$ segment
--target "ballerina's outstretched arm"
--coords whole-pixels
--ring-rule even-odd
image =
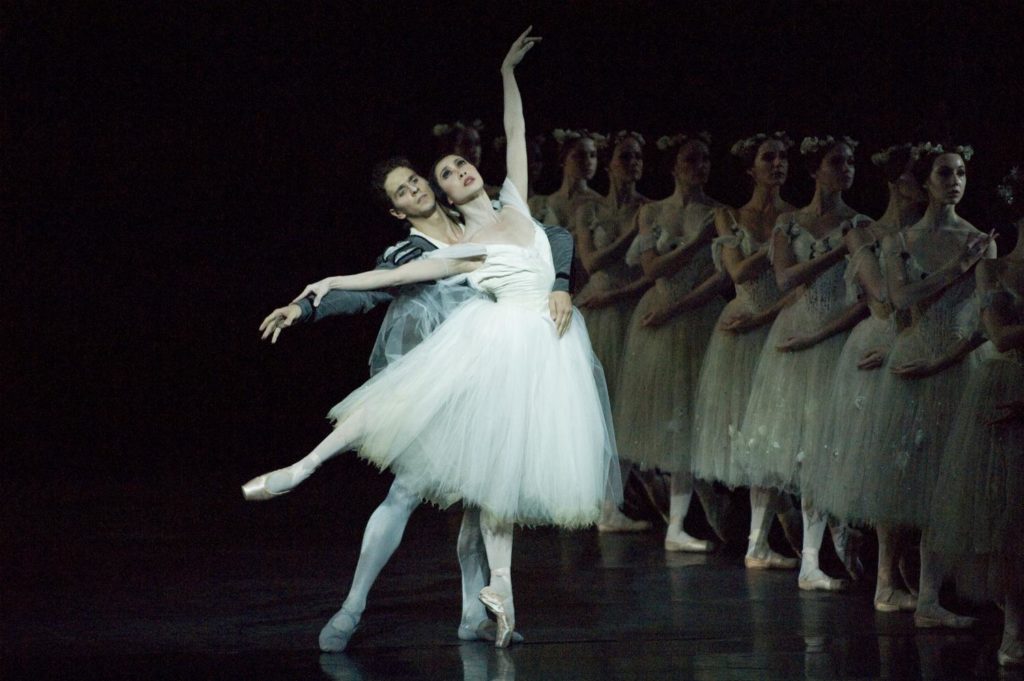
[[[525,54],[542,38],[528,35],[533,27],[529,26],[513,43],[502,63],[500,71],[503,83],[503,97],[504,105],[503,120],[507,140],[506,153],[506,162],[507,174],[521,196],[528,196],[528,157],[526,145],[525,121],[521,96],[513,70],[522,60]]]

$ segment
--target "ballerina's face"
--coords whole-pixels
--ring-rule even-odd
[[[848,190],[852,186],[855,172],[853,148],[843,142],[832,147],[821,160],[819,167],[813,176],[817,183],[827,190],[835,192]]]
[[[484,183],[475,166],[461,156],[455,155],[448,155],[441,159],[435,166],[434,171],[435,179],[452,204],[460,205],[468,201],[484,190]]]
[[[477,167],[480,165],[482,156],[482,145],[480,135],[476,128],[472,127],[465,127],[459,129],[456,135],[453,153],[461,156]]]
[[[690,140],[681,146],[677,154],[673,174],[683,186],[691,187],[704,185],[707,181],[710,173],[711,165],[710,153],[706,144],[698,140]]]
[[[642,177],[643,169],[643,153],[641,144],[633,137],[626,137],[615,146],[608,168],[609,174],[620,181],[637,181]]]
[[[563,164],[565,176],[575,179],[591,180],[595,175],[598,165],[597,148],[592,138],[580,138],[574,145],[571,151],[566,156]]]
[[[748,169],[748,173],[757,185],[776,186],[782,186],[786,181],[788,174],[788,156],[786,145],[780,140],[771,139],[762,142],[757,151],[752,167]]]
[[[925,186],[930,200],[941,205],[957,205],[962,198],[965,190],[967,177],[965,164],[962,157],[954,152],[938,156],[934,161]]]
[[[436,208],[436,198],[427,181],[414,170],[406,167],[398,167],[389,172],[385,179],[384,188],[393,205],[392,214],[401,219],[408,217],[426,217],[433,213]]]

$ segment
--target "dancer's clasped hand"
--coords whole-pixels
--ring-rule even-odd
[[[293,303],[274,310],[264,319],[259,328],[262,333],[261,340],[265,340],[270,336],[272,344],[276,342],[282,330],[293,325],[296,320],[301,316],[302,312],[301,308],[297,304]]]

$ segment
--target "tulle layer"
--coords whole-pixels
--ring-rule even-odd
[[[889,351],[895,338],[894,320],[872,316],[859,323],[849,335],[838,360],[825,415],[820,428],[814,433],[801,469],[801,488],[803,497],[819,510],[823,510],[842,520],[852,521],[864,518],[862,506],[867,478],[863,475],[868,456],[882,447],[882,427],[886,414],[895,407],[881,399],[881,386],[887,370],[886,366],[870,370],[857,369],[857,364],[866,353],[872,350]]]
[[[739,432],[750,395],[757,363],[771,326],[765,325],[746,333],[734,334],[715,329],[705,355],[695,402],[692,468],[695,477],[720,482],[730,487],[740,486],[742,477],[735,468],[732,457],[733,440]],[[735,299],[726,306],[720,319],[749,306]]]
[[[1018,361],[998,356],[983,363],[971,376],[959,407],[953,415],[953,425],[947,438],[932,499],[927,538],[933,548],[947,555],[967,555],[1011,553],[1024,557],[1024,423],[1019,421],[992,425],[986,423],[1006,413],[996,406],[1014,400],[1024,400],[1024,367]]]
[[[959,405],[962,392],[970,376],[970,362],[963,361],[933,376],[917,379],[905,379],[890,370],[913,360],[934,359],[941,350],[935,347],[931,336],[911,327],[896,338],[878,389],[878,402],[892,407],[878,412],[879,446],[863,452],[863,464],[860,468],[862,492],[856,505],[843,514],[850,519],[871,524],[904,525],[922,528],[928,524],[932,496],[946,438]]]
[[[624,350],[625,338],[631,314],[636,304],[635,299],[622,301],[608,306],[582,310],[594,352],[604,369],[608,387],[608,392],[613,405],[615,401],[618,375]],[[606,291],[625,284],[628,280],[612,278],[605,270],[593,274],[578,295],[586,297],[591,291]]]
[[[733,464],[736,474],[733,482],[738,485],[769,487],[792,493],[799,492],[799,467],[805,456],[814,429],[819,428],[825,416],[832,378],[847,334],[837,334],[805,350],[797,352],[780,352],[775,348],[789,337],[808,333],[828,322],[828,316],[805,295],[780,312],[768,335],[758,361],[740,433],[733,441]],[[842,309],[837,306],[827,314],[838,314]]]
[[[671,301],[664,286],[659,285],[647,291],[634,311],[627,332],[614,409],[618,449],[623,458],[670,472],[690,470],[691,432],[695,396],[702,362],[712,330],[724,303],[717,300],[657,327],[646,327],[640,322],[646,314]]]
[[[389,468],[422,497],[443,507],[459,499],[512,522],[580,527],[596,522],[605,495],[622,498],[613,433],[602,368],[592,352],[583,319],[576,311],[570,330],[560,339],[550,318],[534,309],[474,298],[460,307],[431,335],[332,409],[330,419],[358,419],[364,436],[354,444],[361,457],[382,468]]]

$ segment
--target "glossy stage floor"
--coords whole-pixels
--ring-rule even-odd
[[[518,530],[513,561],[518,626],[526,641],[507,650],[456,640],[460,593],[454,547],[460,513],[423,507],[414,514],[402,545],[381,576],[348,654],[320,655],[316,633],[342,601],[358,554],[360,533],[375,499],[382,499],[388,480],[363,468],[330,467],[293,494],[266,504],[243,504],[233,472],[196,489],[196,481],[163,479],[158,485],[67,480],[54,487],[21,480],[11,496],[17,525],[5,527],[2,679],[286,679],[523,681],[577,679],[943,679],[1002,678],[995,665],[1000,612],[982,609],[982,624],[975,632],[915,631],[910,615],[879,615],[872,610],[870,581],[839,595],[799,592],[793,572],[749,572],[742,567],[742,546],[728,545],[712,555],[668,554],[661,547],[661,530],[635,535],[600,535],[595,531],[567,532],[547,528]],[[355,505],[341,497],[358,488],[366,502]]]

